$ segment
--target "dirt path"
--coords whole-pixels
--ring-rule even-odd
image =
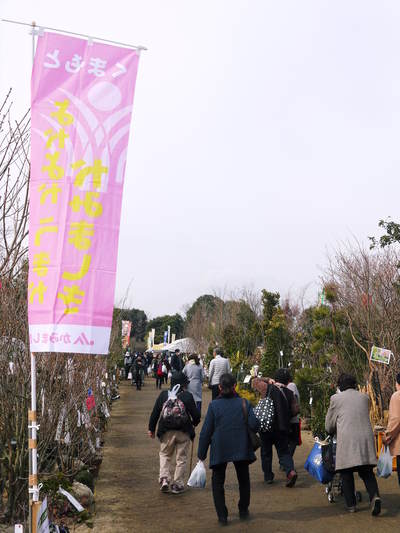
[[[158,484],[158,441],[149,439],[147,435],[148,418],[157,394],[153,380],[148,380],[141,392],[124,383],[120,386],[121,399],[115,403],[104,449],[104,458],[95,490],[96,504],[95,533],[163,532],[186,533],[219,531],[210,488],[210,474],[208,470],[207,487],[203,490],[189,490],[182,495],[160,494]],[[250,510],[251,520],[245,523],[239,521],[237,514],[238,493],[233,466],[227,466],[226,499],[230,515],[229,531],[254,532],[262,531],[295,533],[310,532],[344,533],[357,531],[370,532],[392,532],[398,530],[400,514],[400,490],[397,485],[397,475],[379,482],[383,503],[383,512],[379,518],[370,517],[365,488],[358,483],[358,488],[362,491],[363,501],[359,506],[359,512],[353,515],[345,513],[343,499],[334,504],[329,504],[324,491],[324,487],[313,481],[302,466],[311,446],[311,437],[305,434],[305,443],[297,450],[295,458],[299,476],[295,489],[287,489],[284,485],[284,475],[275,464],[276,482],[272,485],[264,485],[259,458],[251,467],[252,494]],[[197,454],[195,441],[194,462]],[[209,400],[208,390],[205,399]]]

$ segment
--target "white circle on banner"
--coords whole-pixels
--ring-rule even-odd
[[[118,87],[109,82],[105,81],[100,81],[91,88],[88,93],[88,99],[92,106],[96,109],[103,111],[110,111],[118,107],[121,102],[122,98],[121,92]]]

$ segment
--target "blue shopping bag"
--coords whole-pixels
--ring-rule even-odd
[[[334,474],[327,471],[323,463],[322,450],[322,446],[319,442],[315,442],[313,447],[306,461],[304,466],[307,471],[317,480],[322,484],[326,484],[330,482],[333,478]]]

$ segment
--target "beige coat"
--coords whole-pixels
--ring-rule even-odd
[[[336,468],[337,470],[355,467],[362,465],[377,465],[374,437],[369,417],[369,397],[353,389],[349,389],[345,391],[334,395],[330,398],[330,406],[326,416],[325,426],[328,433],[337,435]]]
[[[390,452],[392,456],[400,455],[400,391],[394,393],[391,397],[389,408],[389,417],[388,424],[386,432],[386,440],[389,445]]]

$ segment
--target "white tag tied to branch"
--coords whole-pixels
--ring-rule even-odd
[[[68,380],[69,384],[72,384],[74,380],[74,372],[75,368],[74,367],[74,363],[72,358],[68,358],[67,362],[66,363],[66,368]]]
[[[45,399],[45,395],[43,387],[41,390],[41,414],[43,418],[44,416]]]
[[[82,419],[82,423],[85,425],[86,429],[89,429],[91,426],[91,422],[90,415],[88,411],[85,402],[83,405]]]
[[[77,427],[81,427],[81,414],[79,410],[77,410]]]
[[[78,501],[74,496],[67,491],[61,487],[59,487],[58,492],[65,496],[75,508],[76,508],[78,512],[82,512],[84,509],[84,508]]]
[[[88,435],[88,444],[90,449],[93,454],[97,453],[96,452],[96,450],[90,437]]]
[[[60,441],[63,424],[66,414],[66,409],[67,408],[63,407],[60,413],[58,421],[57,426],[55,437],[56,442],[57,441]]]
[[[64,443],[68,445],[70,444],[71,440],[69,429],[68,417],[66,417],[65,421],[65,425],[64,432],[65,430],[64,439]]]
[[[101,407],[102,412],[106,418],[110,417],[110,414],[106,403],[104,402],[102,402]]]

